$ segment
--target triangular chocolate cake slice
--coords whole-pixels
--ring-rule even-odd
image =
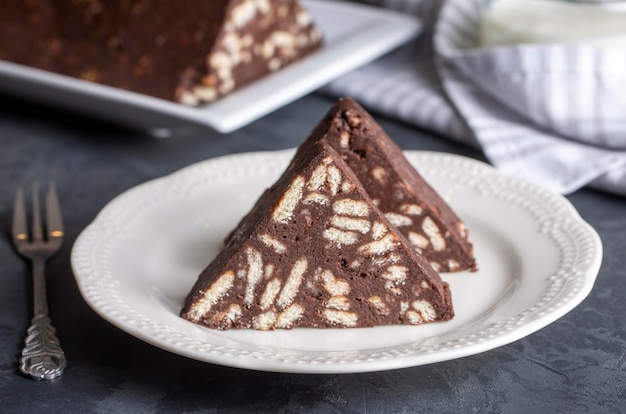
[[[274,186],[267,190],[240,224],[225,248],[201,274],[187,298],[181,315],[188,320],[218,329],[249,328],[264,330],[299,327],[331,328],[336,327],[364,327],[393,324],[417,324],[451,319],[454,315],[448,287],[429,264],[420,257],[406,239],[389,222],[373,203],[354,174],[334,149],[325,143],[310,141],[303,144],[288,168]]]
[[[308,139],[313,140],[321,140],[333,146],[356,175],[374,202],[394,226],[400,230],[435,269],[442,272],[450,272],[477,269],[472,246],[468,239],[468,233],[464,224],[446,203],[412,166],[405,157],[400,149],[388,136],[370,115],[356,102],[348,97],[338,101],[319,124]]]

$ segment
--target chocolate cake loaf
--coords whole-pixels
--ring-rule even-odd
[[[300,327],[331,328],[366,327],[391,324],[418,324],[451,319],[454,314],[448,287],[433,268],[420,256],[406,238],[394,228],[372,201],[354,173],[338,153],[325,142],[310,139],[303,144],[282,176],[258,201],[233,234],[225,248],[200,275],[187,298],[180,315],[189,320],[216,329],[249,328],[264,330]]]
[[[442,272],[452,272],[464,270],[476,271],[477,267],[472,246],[468,239],[468,233],[464,224],[407,160],[400,149],[387,135],[371,116],[356,102],[348,97],[338,101],[319,124],[308,139],[313,140],[321,140],[333,146],[356,175],[374,202],[392,224],[402,232],[435,269]]]
[[[321,44],[321,32],[314,24],[309,13],[294,0],[220,0],[198,1],[150,0],[3,0],[0,16],[0,59],[190,105],[213,101],[242,86],[278,70],[319,48]]]

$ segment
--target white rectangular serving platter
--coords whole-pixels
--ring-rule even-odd
[[[81,80],[0,60],[0,91],[52,106],[70,110],[136,128],[149,130],[156,136],[168,136],[170,131],[191,124],[203,124],[223,133],[232,132],[324,85],[334,79],[386,53],[409,40],[419,32],[421,25],[415,18],[383,9],[357,4],[338,1],[302,0],[303,5],[310,11],[324,34],[324,47],[305,59],[248,86],[214,103],[199,107],[189,107],[156,98]]]

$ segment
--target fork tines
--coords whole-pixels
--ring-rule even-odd
[[[45,200],[46,221],[45,228],[46,230],[44,234],[44,227],[42,223],[39,198],[39,185],[35,182],[32,187],[32,225],[29,236],[26,208],[24,198],[24,192],[21,185],[17,187],[15,199],[12,234],[14,242],[18,249],[28,243],[35,243],[42,242],[47,244],[60,245],[63,235],[63,228],[61,212],[56,189],[55,183],[50,180]]]

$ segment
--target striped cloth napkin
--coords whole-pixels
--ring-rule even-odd
[[[501,171],[538,183],[560,193],[566,194],[587,186],[626,196],[626,54],[577,45],[523,45],[478,49],[482,0],[360,0],[365,2],[417,15],[425,25],[421,36],[410,44],[327,85],[323,91],[334,96],[350,95],[373,111],[438,133],[455,140],[482,148],[489,161]]]

